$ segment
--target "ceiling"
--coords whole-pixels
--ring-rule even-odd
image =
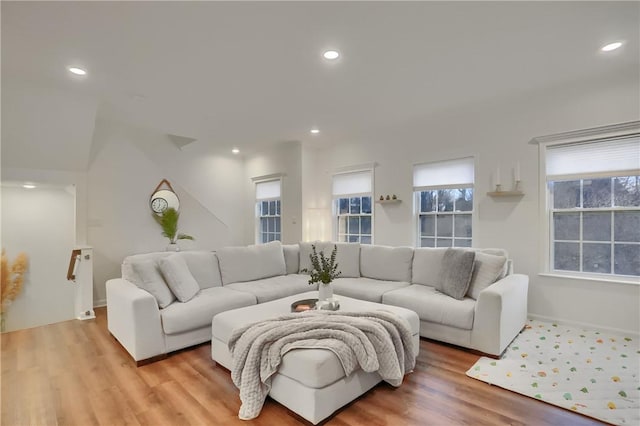
[[[220,147],[240,146],[241,150],[288,139],[324,145],[362,139],[364,134],[465,104],[552,88],[577,81],[604,80],[639,69],[639,38],[640,2],[267,2],[2,2],[2,86],[32,85],[73,92],[99,101],[98,114]],[[615,40],[625,40],[623,48],[605,55],[598,48]],[[322,52],[330,47],[340,50],[342,57],[334,63],[322,59]],[[86,77],[73,76],[65,69],[73,64],[88,70]],[[310,135],[311,127],[320,128],[320,135]]]

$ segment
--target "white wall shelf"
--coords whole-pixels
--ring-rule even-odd
[[[491,192],[487,192],[487,195],[493,197],[519,197],[524,196],[524,192],[520,191],[495,191]]]
[[[401,203],[402,200],[398,199],[393,199],[389,200],[376,200],[375,202],[378,204],[396,204]]]

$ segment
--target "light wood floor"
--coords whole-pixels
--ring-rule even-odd
[[[173,354],[166,359],[138,368],[120,345],[107,331],[105,308],[96,310],[97,319],[89,321],[70,321],[2,335],[1,364],[1,424],[6,426],[23,425],[258,425],[303,425],[308,423],[276,402],[268,399],[260,416],[255,421],[245,422],[236,419],[239,406],[238,392],[232,383],[229,371],[217,365],[210,359],[210,344],[205,344]],[[578,425],[601,424],[593,420],[467,377],[464,372],[478,359],[478,355],[423,339],[415,372],[407,376],[403,385],[397,389],[382,383],[328,419],[326,425],[521,425]]]

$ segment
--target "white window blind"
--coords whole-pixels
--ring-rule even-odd
[[[367,170],[363,171],[337,174],[333,176],[333,196],[336,197],[347,195],[370,194],[372,191],[372,170]]]
[[[256,200],[266,200],[270,199],[279,198],[281,194],[281,180],[273,180],[271,181],[260,182],[256,183]]]
[[[474,160],[472,156],[464,158],[416,165],[415,164],[413,172],[414,191],[423,190],[434,188],[456,188],[473,187],[474,179]]]
[[[601,174],[611,175],[619,173],[625,176],[629,172],[637,173],[640,169],[640,136],[631,136],[633,137],[547,146],[546,159],[546,170],[547,180],[553,181],[561,177],[572,176],[576,177],[585,176],[597,176]]]

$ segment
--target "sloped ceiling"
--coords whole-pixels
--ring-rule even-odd
[[[5,85],[3,77],[2,94],[2,166],[13,168],[42,169],[77,171],[87,170],[98,103],[97,99],[68,91],[64,91],[53,88],[41,88],[24,85]]]
[[[253,146],[284,140],[328,144],[361,139],[379,129],[392,128],[407,120],[418,120],[439,110],[493,98],[548,90],[577,81],[603,83],[639,72],[639,2],[2,2],[2,67],[3,99],[5,85],[36,84],[93,98],[100,103],[100,114],[166,133],[196,138],[199,143],[247,149]],[[611,40],[625,40],[624,48],[606,55],[598,49]],[[329,63],[320,56],[328,48],[337,48],[343,55],[336,63]],[[65,69],[71,64],[86,67],[89,74],[83,78],[72,77]],[[322,130],[319,135],[309,135],[309,129],[316,126]]]

